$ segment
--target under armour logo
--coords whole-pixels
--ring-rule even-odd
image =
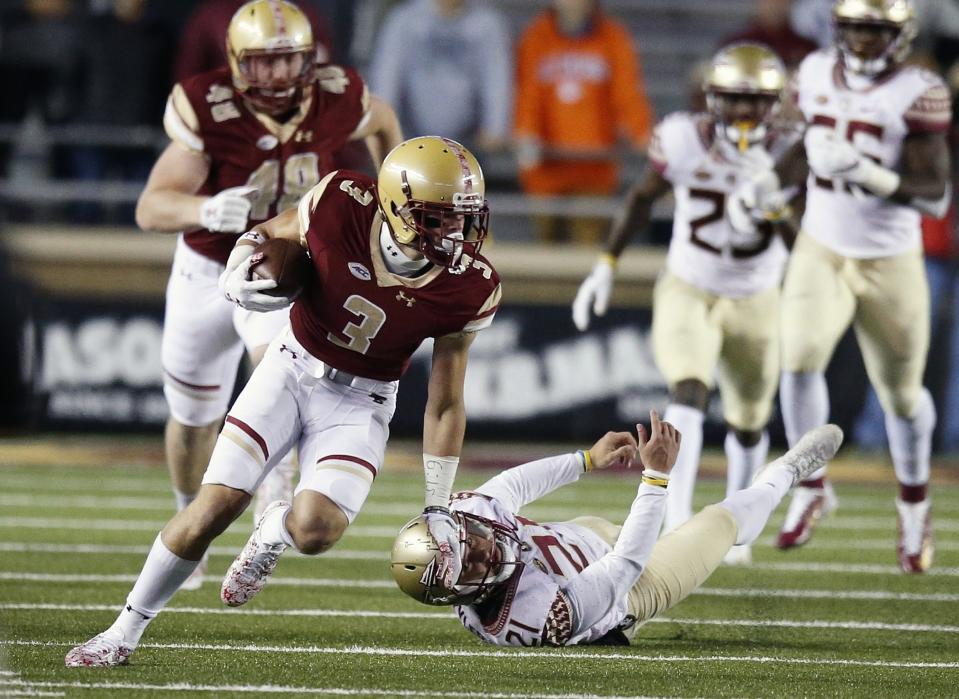
[[[374,402],[381,405],[385,403],[386,399],[385,397],[376,393],[372,392],[368,395]]]
[[[286,345],[282,344],[280,349],[280,353],[285,352],[286,352],[290,353],[293,359],[297,359],[297,353]]]
[[[395,298],[398,301],[405,302],[407,307],[412,307],[417,299],[406,296],[403,291],[399,291]]]
[[[313,130],[303,130],[301,131],[297,131],[294,136],[294,141],[299,143],[300,142],[313,141]]]

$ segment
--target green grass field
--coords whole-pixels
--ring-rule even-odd
[[[387,471],[379,477],[362,515],[335,549],[319,559],[286,554],[266,591],[242,610],[229,610],[218,601],[219,578],[247,537],[252,522],[247,514],[213,545],[210,576],[200,591],[179,593],[147,633],[128,667],[105,670],[65,669],[62,658],[69,647],[104,629],[114,618],[158,529],[172,512],[168,481],[162,468],[138,466],[80,467],[0,464],[0,696],[153,697],[224,696],[533,697],[959,697],[959,485],[941,485],[935,491],[937,566],[926,576],[905,576],[895,567],[894,485],[840,483],[840,511],[824,522],[810,546],[784,555],[769,544],[785,509],[783,504],[755,550],[751,569],[720,568],[701,591],[644,628],[631,648],[501,649],[484,645],[462,628],[450,612],[418,606],[394,589],[388,570],[388,549],[398,527],[418,510],[422,495],[421,474]],[[591,513],[621,521],[635,492],[636,476],[597,475],[558,492],[523,513],[542,522]],[[706,480],[697,487],[698,505],[721,499],[722,483]],[[475,486],[492,473],[463,470],[458,486]]]

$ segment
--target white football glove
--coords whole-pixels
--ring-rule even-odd
[[[762,235],[757,228],[757,224],[763,221],[778,220],[788,213],[788,198],[786,192],[781,189],[778,177],[770,167],[753,171],[746,180],[736,187],[726,200],[726,217],[733,231],[729,241],[734,247],[749,248],[758,245],[762,239]]]
[[[437,543],[440,551],[437,558],[437,567],[436,576],[445,588],[452,590],[459,578],[462,568],[462,555],[459,534],[459,528],[448,509],[436,507],[431,507],[423,511],[429,533]]]
[[[888,198],[898,190],[900,182],[900,175],[894,171],[887,168],[860,153],[852,143],[840,137],[834,130],[819,126],[810,128],[807,132],[804,141],[808,163],[811,171],[820,178],[831,179],[840,179],[850,184],[857,185],[881,197]],[[853,189],[854,193],[865,194],[860,190]]]
[[[255,245],[237,244],[232,251],[225,270],[220,276],[218,282],[219,287],[227,299],[248,310],[266,312],[280,309],[290,305],[294,299],[281,296],[271,296],[261,292],[277,287],[276,280],[266,279],[251,280],[250,275],[251,258]]]
[[[592,271],[580,285],[572,306],[572,314],[574,323],[579,331],[584,331],[589,327],[591,311],[598,316],[604,316],[607,310],[613,286],[614,268],[607,256],[603,256],[595,264]]]
[[[258,191],[256,187],[250,186],[240,186],[226,189],[209,198],[201,205],[200,214],[200,224],[209,231],[229,233],[240,233],[246,230],[248,217],[252,206],[250,197]]]

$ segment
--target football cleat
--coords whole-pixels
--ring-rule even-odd
[[[918,503],[907,503],[897,499],[896,504],[898,515],[898,538],[897,553],[900,566],[905,573],[923,573],[931,567],[934,554],[934,545],[931,521],[931,502],[928,498]]]
[[[113,629],[108,629],[69,651],[65,657],[65,667],[113,667],[127,664],[134,647],[124,643],[122,633]]]
[[[751,545],[747,544],[732,546],[723,559],[722,564],[730,566],[748,566],[752,564]]]
[[[255,528],[243,549],[230,566],[223,580],[220,593],[221,599],[226,605],[233,607],[243,605],[259,593],[265,585],[276,566],[281,555],[288,546],[284,544],[265,544],[261,542],[260,531],[264,520],[270,513],[279,508],[289,508],[290,504],[285,501],[276,501],[269,505],[258,520]]]
[[[208,568],[208,554],[204,554],[197,566],[187,579],[181,585],[180,589],[190,591],[199,589],[202,585],[206,573]]]
[[[802,486],[796,488],[784,521],[777,538],[776,547],[782,549],[787,549],[800,546],[808,542],[820,519],[834,511],[838,505],[838,500],[830,482],[824,482],[823,488],[814,488]]]

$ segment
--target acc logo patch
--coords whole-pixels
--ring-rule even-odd
[[[348,269],[353,276],[364,281],[369,281],[371,278],[371,274],[365,266],[357,262],[350,262],[348,265]]]
[[[268,134],[259,138],[256,143],[257,147],[262,150],[273,150],[279,143],[278,138],[270,134]]]

